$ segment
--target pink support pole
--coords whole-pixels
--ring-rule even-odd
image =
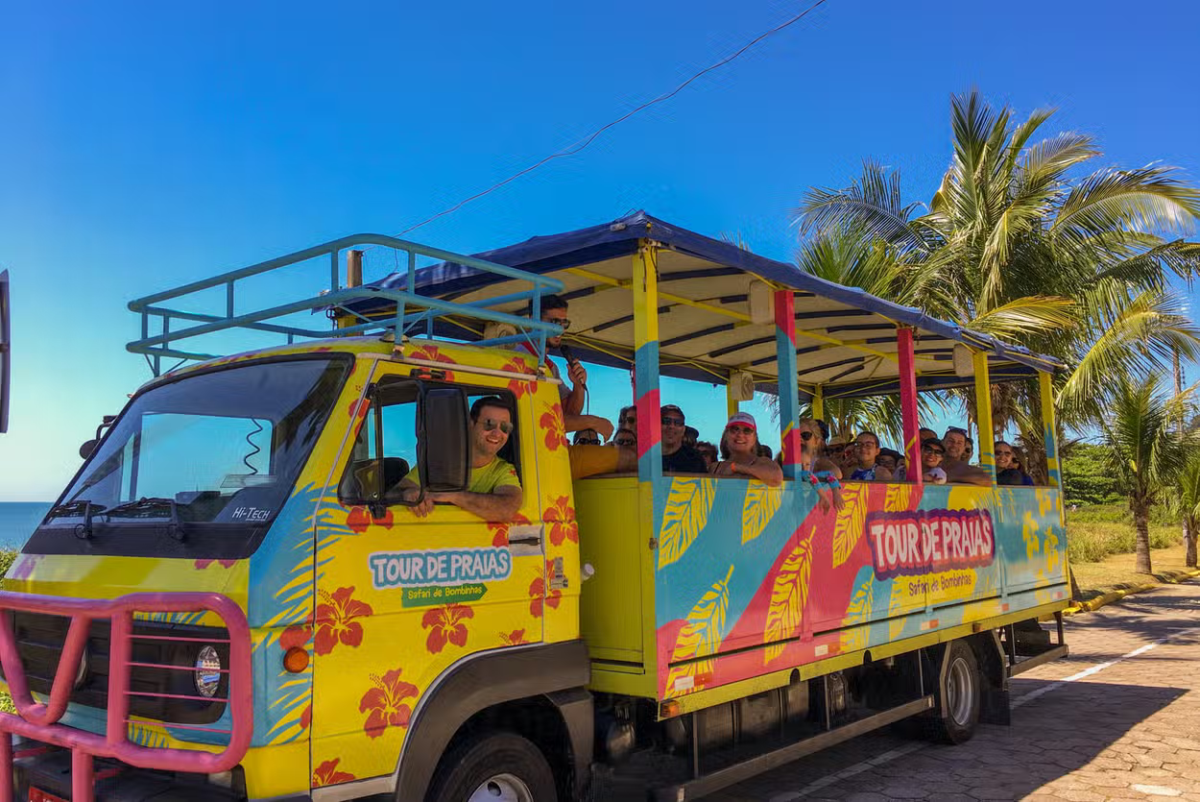
[[[3,731],[0,735],[0,802],[13,802],[13,786],[12,782],[13,772],[13,755],[11,734]]]
[[[93,756],[81,750],[73,750],[72,755],[72,802],[94,802],[94,767]]]
[[[921,446],[919,438],[919,428],[914,353],[913,330],[908,327],[902,326],[897,328],[897,340],[899,379],[906,468],[906,478],[917,484],[923,484],[923,472],[921,466]]]

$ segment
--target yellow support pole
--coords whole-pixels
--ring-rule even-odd
[[[1039,382],[1041,407],[1043,427],[1043,440],[1046,454],[1048,479],[1050,486],[1061,489],[1061,476],[1059,462],[1057,456],[1057,434],[1052,379],[1052,374],[1044,372],[1039,372]]]
[[[811,414],[814,419],[824,419],[824,408],[823,387],[819,385],[816,387],[811,400]]]
[[[735,414],[739,411],[739,402],[734,396],[734,390],[732,382],[728,382],[726,386],[727,416],[731,416]]]
[[[978,427],[978,439],[977,448],[980,459],[980,466],[990,474],[994,484],[996,478],[995,455],[994,451],[995,435],[992,416],[989,366],[987,361],[988,351],[975,351],[973,355],[976,401],[976,411]]]

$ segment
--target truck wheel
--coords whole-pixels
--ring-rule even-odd
[[[957,639],[948,645],[946,674],[939,687],[937,700],[946,711],[943,716],[939,711],[932,720],[932,735],[937,739],[950,744],[964,743],[972,737],[978,724],[982,690],[980,673],[977,660],[973,650],[967,643]]]
[[[511,733],[491,733],[472,738],[443,759],[427,798],[428,802],[558,802],[552,769],[539,749],[527,739]]]

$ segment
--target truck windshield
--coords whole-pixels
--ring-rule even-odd
[[[284,504],[334,402],[347,372],[349,359],[326,357],[245,364],[190,376],[148,390],[133,401],[56,506],[48,513],[39,534],[69,526],[77,537],[66,539],[88,541],[91,554],[130,528],[169,527],[171,536],[181,542],[194,541],[217,528],[260,528],[269,523]]]

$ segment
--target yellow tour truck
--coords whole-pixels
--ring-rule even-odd
[[[911,717],[923,733],[960,743],[982,722],[1008,723],[1010,676],[1066,654],[1061,615],[1069,596],[1051,381],[1056,361],[641,214],[468,257],[378,235],[354,236],[136,300],[143,335],[128,348],[145,356],[156,374],[81,452],[85,462],[15,559],[0,595],[0,665],[17,713],[0,713],[0,800],[345,800],[369,797],[415,802],[637,798],[692,800],[853,736]],[[664,472],[662,376],[727,386],[727,415],[759,390],[778,395],[779,474]],[[827,400],[898,395],[909,481],[853,481],[822,465],[818,424]],[[636,445],[569,445],[578,415],[563,410],[564,386],[546,351],[561,336],[575,361],[629,369]],[[919,392],[975,388],[980,484],[925,483],[918,432]],[[1041,408],[1046,461],[1038,486],[996,485],[990,386],[1021,381]],[[330,278],[327,292],[251,310],[237,291],[264,275],[281,292],[280,270],[313,264]],[[234,336],[275,342],[234,356],[201,349]],[[363,253],[398,270],[375,283],[361,284]],[[569,302],[569,319],[541,314],[550,294]]]

